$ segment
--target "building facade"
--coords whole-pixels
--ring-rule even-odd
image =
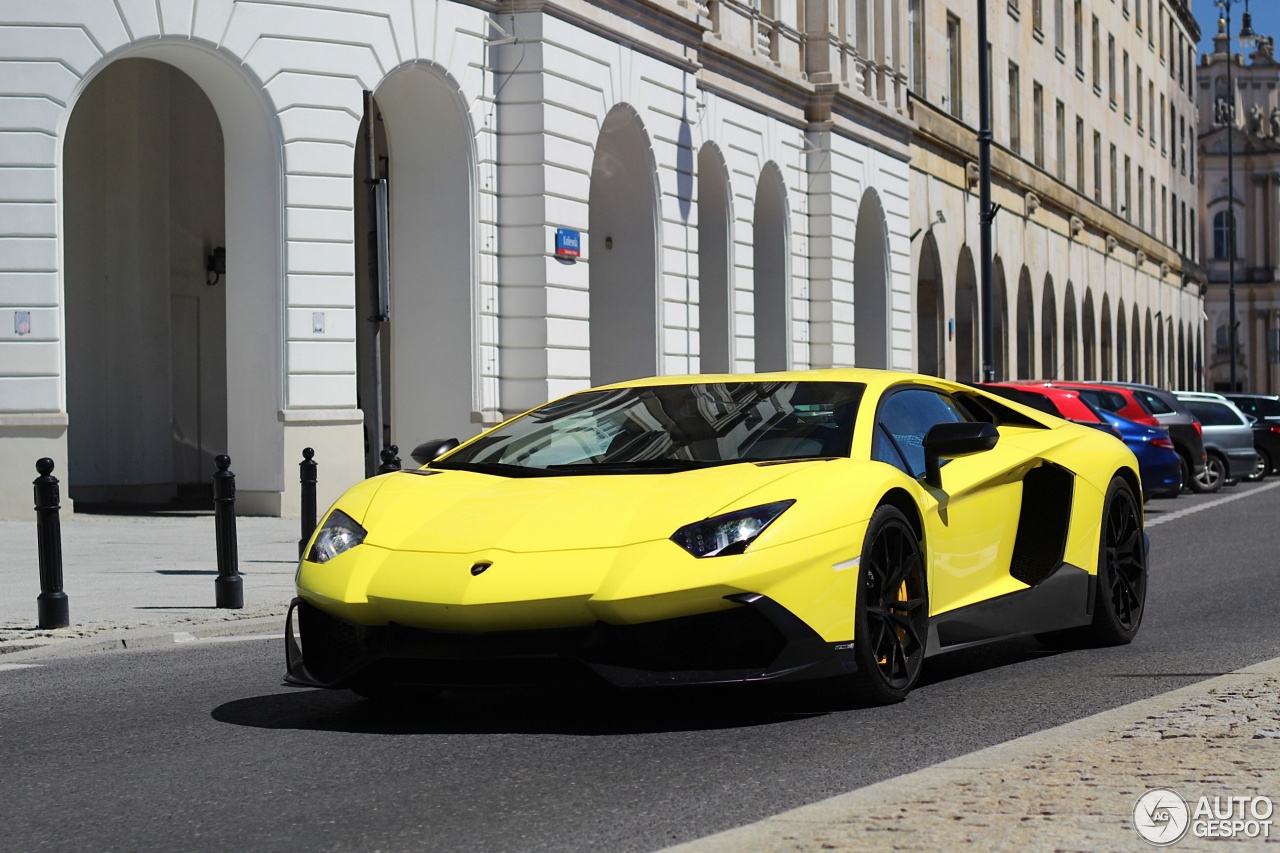
[[[992,201],[1000,207],[993,226],[994,373],[1001,379],[1118,379],[1182,388],[1200,387],[1203,336],[1197,181],[1195,91],[1197,27],[1184,0],[989,0],[988,39],[992,144]],[[911,115],[915,123],[911,178],[915,336],[919,370],[968,380],[982,377],[977,132],[979,128],[977,37],[971,3],[960,0],[911,0],[909,8]]]
[[[445,0],[333,0],[323,3],[171,0],[57,4],[5,2],[0,9],[0,517],[28,515],[35,459],[53,457],[66,499],[88,503],[162,504],[210,478],[214,454],[230,453],[242,513],[296,514],[300,450],[315,447],[323,503],[369,472],[381,446],[473,432],[566,391],[642,374],[858,365],[907,369],[916,366],[910,196],[919,187],[936,207],[968,203],[911,169],[907,0],[804,4],[791,0],[669,0],[509,3]],[[373,324],[369,183],[385,177],[390,321]],[[1177,289],[1117,282],[1114,298],[1145,312]],[[556,255],[558,229],[580,233],[580,257]],[[931,238],[953,259],[962,243],[938,233]],[[370,416],[380,395],[385,428],[379,436]]]
[[[1209,279],[1206,302],[1208,334],[1208,389],[1232,391],[1232,360],[1235,364],[1235,390],[1252,393],[1280,394],[1280,175],[1280,69],[1270,37],[1243,52],[1232,49],[1225,19],[1214,38],[1214,53],[1202,57],[1198,85],[1199,127],[1203,181],[1200,189],[1206,227],[1200,241]],[[1234,360],[1230,330],[1232,277],[1236,296]],[[1235,252],[1231,251],[1234,229]]]

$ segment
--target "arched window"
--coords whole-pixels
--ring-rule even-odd
[[[1213,227],[1213,258],[1223,260],[1228,260],[1228,248],[1230,244],[1232,227],[1234,216],[1233,211],[1224,210],[1214,214]],[[1237,250],[1235,257],[1240,256]],[[1238,233],[1238,226],[1234,229]]]

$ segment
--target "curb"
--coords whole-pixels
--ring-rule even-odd
[[[662,853],[746,853],[816,849],[847,850],[882,849],[892,839],[892,850],[936,849],[927,834],[916,840],[892,831],[887,837],[883,820],[866,821],[866,815],[884,811],[887,803],[904,813],[916,803],[937,804],[951,792],[984,775],[1000,777],[1010,768],[1043,765],[1046,755],[1065,755],[1114,732],[1133,729],[1136,724],[1157,719],[1192,706],[1204,709],[1220,698],[1216,694],[1234,695],[1249,687],[1280,678],[1280,657],[1181,688],[987,748],[743,826],[665,849]],[[994,820],[989,827],[1001,837],[987,837],[984,844],[963,844],[961,835],[950,836],[955,845],[975,849],[1061,849],[1064,839],[1051,837],[1052,824],[1037,823],[1037,842],[1028,845],[1010,837],[1018,833],[1015,825],[1008,834]],[[1118,819],[1112,827],[1117,834],[1107,845],[1113,849],[1152,849],[1136,835]],[[1206,785],[1238,784],[1241,789],[1228,792],[1241,795],[1253,786],[1243,771],[1236,778],[1200,780]],[[1084,780],[1064,763],[1061,772],[1069,778],[1065,784],[1100,788],[1105,782]],[[1155,783],[1139,775],[1126,778],[1125,786],[1139,792]],[[1205,843],[1187,839],[1179,848],[1193,849]],[[1066,849],[1090,849],[1078,839]],[[1122,812],[1132,808],[1133,800],[1117,804]],[[1091,822],[1101,824],[1106,815],[1091,814]],[[1055,771],[1052,767],[1039,767],[1047,778]],[[1280,795],[1280,787],[1262,794]],[[960,815],[946,815],[960,822]]]
[[[181,625],[181,630],[139,629],[120,628],[98,636],[65,640],[56,638],[39,646],[6,653],[0,651],[0,663],[7,663],[114,651],[169,647],[197,640],[270,632],[278,633],[282,639],[285,610],[276,615],[263,616]]]

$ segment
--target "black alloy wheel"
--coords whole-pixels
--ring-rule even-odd
[[[875,705],[889,704],[903,700],[918,680],[922,668],[928,627],[928,594],[921,544],[907,518],[895,507],[884,505],[876,510],[869,524],[862,552],[855,608],[855,652],[858,668],[852,679],[857,699]]]
[[[1191,482],[1192,490],[1198,493],[1213,493],[1219,491],[1226,481],[1227,470],[1224,461],[1213,452],[1207,454],[1204,473],[1195,476]]]
[[[1118,477],[1111,482],[1103,509],[1098,570],[1093,622],[1085,631],[1090,642],[1101,645],[1119,645],[1129,643],[1138,632],[1144,611],[1147,586],[1147,554],[1140,507],[1128,483]]]

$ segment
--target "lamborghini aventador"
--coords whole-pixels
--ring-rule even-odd
[[[289,681],[380,696],[483,684],[603,684],[625,687],[817,679],[876,704],[902,700],[918,681],[926,657],[1031,633],[1057,644],[1121,644],[1134,638],[1142,619],[1148,578],[1140,477],[1134,455],[1114,437],[967,386],[929,376],[857,368],[751,375],[663,376],[581,391],[541,406],[462,443],[432,440],[414,450],[420,467],[371,478],[354,486],[328,511],[301,559],[285,637]]]

